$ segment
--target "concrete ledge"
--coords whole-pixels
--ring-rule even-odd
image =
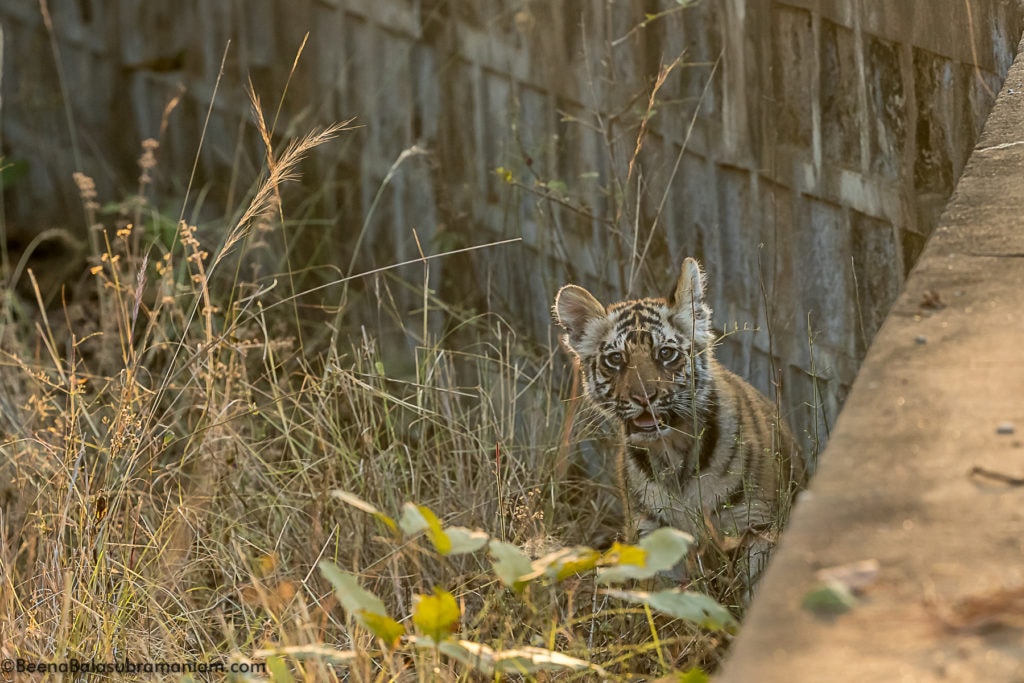
[[[1013,588],[1024,594],[1024,488],[970,475],[974,466],[1024,478],[1024,57],[1020,51],[942,219],[868,353],[811,485],[799,503],[734,648],[718,680],[748,683],[843,681],[1024,681],[1024,596],[1017,596],[1016,611],[982,628],[950,628],[937,614],[948,613],[971,597],[991,597],[990,617],[1009,606],[999,591]],[[801,607],[804,596],[815,587],[817,569],[875,558],[881,570],[853,610],[826,619]]]

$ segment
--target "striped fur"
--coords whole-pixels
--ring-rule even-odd
[[[759,552],[758,565],[787,509],[792,491],[803,482],[802,460],[790,429],[778,419],[775,405],[749,384],[719,364],[714,357],[711,312],[704,298],[704,276],[695,259],[685,259],[676,287],[668,299],[652,298],[624,301],[606,307],[584,289],[570,284],[559,290],[554,307],[555,318],[567,333],[562,341],[581,366],[586,396],[603,414],[621,427],[623,446],[619,466],[630,529],[643,534],[662,526],[674,526],[706,542],[714,538],[718,547],[743,545]]]

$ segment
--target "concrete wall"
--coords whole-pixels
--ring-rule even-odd
[[[0,4],[5,36],[3,152],[27,171],[4,191],[10,232],[25,234],[59,221],[81,222],[71,172],[79,168],[96,178],[105,201],[135,190],[140,140],[160,137],[157,196],[181,197],[193,162],[227,40],[231,42],[197,170],[203,204],[188,209],[207,219],[230,215],[263,159],[242,87],[250,77],[272,113],[306,32],[310,37],[285,99],[278,131],[303,132],[315,124],[357,116],[363,127],[316,154],[304,169],[306,190],[284,206],[311,216],[297,242],[300,257],[346,265],[374,198],[398,158],[416,143],[429,152],[400,163],[369,222],[359,270],[415,256],[414,228],[431,253],[517,235],[523,242],[438,262],[431,276],[442,297],[507,315],[530,336],[545,338],[552,291],[567,280],[583,284],[607,298],[668,288],[683,255],[696,255],[707,265],[718,326],[757,328],[729,334],[720,349],[724,361],[765,389],[780,378],[788,414],[812,450],[826,435],[866,350],[953,188],[1012,58],[1024,16],[1019,3],[996,0],[792,0],[782,1],[708,0],[686,9],[671,1],[536,0],[515,4],[493,0],[321,0],[158,3],[144,0],[51,0],[49,4],[67,90],[65,101],[38,3]],[[660,89],[632,175],[629,165],[658,68],[682,57]],[[183,87],[184,97],[160,129],[165,105]]]

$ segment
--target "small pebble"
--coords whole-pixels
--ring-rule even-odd
[[[920,344],[918,345],[923,345],[927,343],[927,337],[923,335],[918,335],[915,339],[915,343]]]
[[[998,425],[996,430],[997,434],[1004,435],[1009,435],[1015,433],[1015,428],[1012,422],[1003,422]]]

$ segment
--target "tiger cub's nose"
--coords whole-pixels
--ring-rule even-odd
[[[646,405],[654,400],[658,396],[658,391],[656,388],[648,386],[642,386],[631,389],[630,397],[635,401],[642,405]]]

